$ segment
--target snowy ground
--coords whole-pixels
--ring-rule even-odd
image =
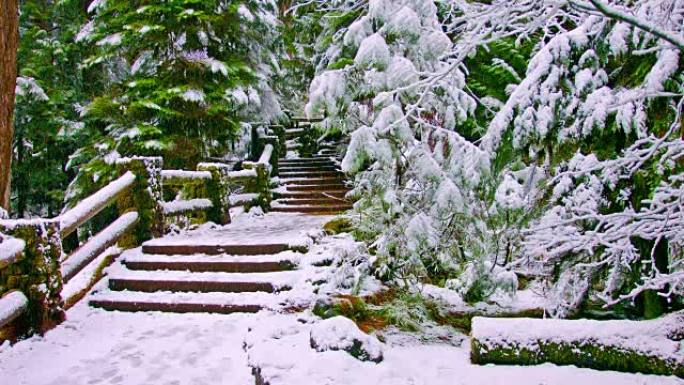
[[[286,384],[480,384],[484,385],[503,384],[630,384],[641,385],[680,384],[684,381],[675,378],[627,374],[545,365],[534,367],[512,367],[474,366],[469,363],[467,338],[459,347],[445,343],[420,343],[410,337],[398,335],[388,337],[384,361],[379,364],[361,362],[343,352],[315,352],[309,345],[309,330],[315,319],[307,316],[261,313],[254,315],[187,315],[152,313],[120,313],[91,309],[83,302],[68,311],[68,321],[41,337],[36,337],[0,350],[0,379],[2,384],[22,385],[73,384],[228,384],[232,385],[255,384],[248,361],[255,363],[265,359],[263,375],[271,380],[271,385]]]
[[[324,224],[333,218],[332,216],[311,216],[292,213],[269,213],[265,215],[255,215],[245,214],[235,217],[232,223],[219,227],[210,223],[202,225],[196,230],[186,231],[174,236],[168,236],[145,242],[149,245],[225,245],[275,243],[284,243],[293,246],[307,246],[310,242],[309,233],[318,231],[320,232]]]
[[[684,384],[682,379],[543,365],[534,367],[478,366],[469,363],[469,338],[453,330],[439,329],[420,337],[396,331],[384,331],[383,360],[380,364],[360,361],[341,351],[317,352],[311,348],[310,329],[321,320],[307,312],[298,314],[278,314],[268,311],[252,314],[219,315],[109,312],[88,307],[87,297],[67,312],[67,321],[42,337],[34,337],[11,346],[7,343],[0,348],[0,385],[157,384],[228,384],[232,385],[255,384],[252,367],[259,367],[261,377],[272,385],[381,384],[403,385],[438,384],[490,385],[495,384],[565,385],[586,384],[616,384],[655,385]],[[337,236],[322,239],[300,258],[299,271],[310,279],[303,279],[284,295],[308,304],[315,300],[312,284],[319,277],[327,279],[332,288],[353,276],[354,272],[314,266],[315,262],[335,256],[353,256],[356,249],[349,237]],[[215,232],[203,227],[195,233],[208,242],[242,241],[255,233],[257,227],[266,227],[274,238],[302,243],[302,231],[319,228],[324,218],[304,219],[289,215],[252,218],[246,215],[233,223],[242,224],[240,236],[223,228]],[[326,285],[322,285],[317,296],[326,292]]]

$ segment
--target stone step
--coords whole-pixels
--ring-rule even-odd
[[[127,269],[132,270],[152,271],[157,270],[167,270],[199,272],[255,273],[293,270],[297,264],[293,259],[284,258],[277,255],[254,256],[253,257],[196,255],[188,256],[146,255],[145,254],[132,258],[126,258],[122,262]]]
[[[353,206],[350,204],[343,205],[309,205],[299,206],[277,205],[272,207],[272,211],[283,212],[300,213],[304,213],[316,215],[328,215],[337,214],[344,211],[351,209]]]
[[[278,191],[274,191],[274,195],[276,198],[291,199],[313,199],[330,197],[339,198],[344,198],[348,191],[349,190],[343,189],[338,190],[316,191],[289,192],[289,191],[282,192]]]
[[[286,163],[280,162],[278,166],[280,168],[298,168],[303,167],[307,168],[326,167],[326,168],[331,167],[338,167],[333,161],[327,159],[323,159],[325,160],[315,161],[298,162],[292,163]]]
[[[178,303],[155,301],[138,301],[122,300],[94,299],[89,301],[90,306],[110,311],[139,312],[145,312],[154,311],[174,313],[211,313],[222,314],[245,313],[256,313],[264,308],[260,305],[252,305],[246,304],[242,305],[220,304],[208,304],[196,302],[182,303]]]
[[[302,172],[279,172],[279,177],[284,178],[304,178],[325,177],[333,177],[344,178],[344,174],[338,171],[306,171]]]
[[[156,311],[178,313],[212,313],[227,314],[240,312],[245,313],[254,313],[264,309],[276,307],[280,299],[277,294],[259,293],[176,293],[157,292],[153,293],[139,292],[121,292],[103,291],[90,296],[89,304],[94,307],[109,310],[133,312],[140,311]]]
[[[328,184],[332,184],[339,183],[342,179],[339,177],[325,177],[321,178],[294,178],[282,179],[280,180],[281,184],[286,185],[309,185]]]
[[[216,255],[222,254],[239,255],[249,255],[276,254],[290,249],[289,245],[284,243],[262,244],[179,244],[171,243],[167,244],[159,243],[145,243],[142,247],[143,253],[148,254],[179,255],[201,254]]]
[[[162,292],[221,292],[225,293],[248,292],[261,292],[272,293],[290,289],[300,273],[296,271],[291,271],[260,273],[230,273],[216,272],[194,273],[175,271],[140,271],[124,269],[122,266],[119,270],[114,270],[109,277],[109,289],[113,291]]]
[[[125,290],[147,292],[166,291],[181,292],[265,292],[272,293],[276,291],[275,287],[269,282],[253,282],[231,281],[211,281],[213,280],[200,281],[174,280],[123,278],[109,278],[109,290],[121,291]]]
[[[349,203],[344,200],[340,199],[328,198],[317,198],[315,199],[279,199],[274,202],[280,205],[293,205],[297,206],[314,205],[320,205],[324,206],[329,205],[341,205]]]
[[[319,191],[342,190],[347,189],[346,185],[341,182],[341,179],[339,183],[334,183],[311,185],[290,185],[286,186],[287,192],[298,191],[303,191],[308,192]]]
[[[279,161],[279,166],[295,165],[306,164],[334,164],[333,160],[327,159],[316,158],[310,157],[305,158],[290,158],[292,159],[280,158]]]
[[[332,164],[320,165],[315,165],[305,164],[293,166],[290,165],[286,166],[279,166],[279,172],[295,172],[318,171],[339,171],[338,167],[331,163]]]

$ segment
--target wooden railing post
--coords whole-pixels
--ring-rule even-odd
[[[163,200],[162,191],[162,179],[161,174],[163,162],[162,157],[134,157],[118,160],[117,164],[122,175],[129,170],[136,176],[136,181],[132,187],[118,198],[117,203],[120,215],[132,211],[137,211],[139,215],[137,227],[132,233],[126,235],[119,241],[119,245],[124,248],[136,247],[146,240],[163,235],[165,219],[162,204]]]
[[[24,293],[28,300],[27,312],[19,319],[14,334],[19,335],[34,331],[43,332],[64,319],[63,303],[61,293],[63,281],[60,270],[60,260],[62,256],[62,246],[60,234],[60,224],[58,220],[46,219],[37,219],[33,220],[6,220],[0,221],[0,231],[6,234],[24,241],[25,245],[23,254],[18,256],[9,264],[0,268],[0,295],[16,289]]]
[[[270,130],[277,139],[271,142],[274,146],[274,150],[271,162],[273,169],[273,175],[278,175],[278,158],[283,157],[287,154],[287,148],[286,144],[287,140],[286,136],[285,127],[282,125],[271,125]]]
[[[249,158],[256,161],[263,151],[265,143],[260,138],[265,135],[265,129],[262,125],[257,123],[253,123],[251,127],[251,134],[250,151]]]
[[[209,220],[219,224],[227,224],[231,222],[230,211],[230,195],[231,191],[230,187],[228,173],[231,171],[227,165],[219,163],[200,163],[197,167],[197,171],[207,171],[211,173],[212,177],[206,184],[206,190],[208,197],[211,201],[213,206],[208,212]]]
[[[255,169],[257,174],[256,189],[260,196],[260,201],[262,208],[266,209],[270,208],[272,197],[270,186],[270,175],[269,164],[257,163]]]

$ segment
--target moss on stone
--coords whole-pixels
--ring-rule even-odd
[[[341,218],[336,218],[326,223],[323,227],[326,232],[333,235],[343,233],[347,233],[353,231],[353,228],[351,222],[348,218],[340,217]]]
[[[471,361],[476,364],[531,365],[536,365],[549,362],[559,365],[570,365],[601,370],[612,370],[624,372],[638,372],[647,374],[668,375],[674,375],[684,378],[684,366],[680,363],[670,359],[628,350],[618,347],[602,344],[589,340],[583,342],[573,341],[562,343],[539,341],[533,346],[521,346],[513,342],[493,346],[492,341],[479,341],[473,337],[471,344]]]
[[[136,247],[146,240],[163,235],[165,220],[161,205],[163,200],[161,171],[163,162],[161,157],[135,157],[124,159],[118,163],[119,171],[122,174],[130,170],[136,177],[136,183],[125,193],[120,195],[117,201],[117,205],[120,215],[132,211],[138,211],[139,220],[135,230],[121,238],[119,245],[124,248]]]
[[[64,319],[64,312],[61,292],[63,283],[60,268],[60,262],[62,254],[62,248],[59,222],[55,220],[36,220],[22,221],[10,221],[0,229],[3,233],[25,241],[24,257],[0,270],[0,296],[12,290],[19,290],[25,294],[29,302],[26,313],[10,325],[10,329],[17,335],[27,335],[33,332],[43,332]]]

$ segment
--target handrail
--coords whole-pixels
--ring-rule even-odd
[[[227,178],[232,180],[233,179],[255,178],[258,176],[256,170],[250,168],[246,168],[253,163],[243,162],[245,169],[237,171],[230,171],[226,173]]]
[[[270,164],[270,162],[274,148],[272,144],[267,144],[264,148],[264,150],[261,156],[258,161],[258,163],[263,164]]]
[[[113,245],[135,225],[138,221],[139,216],[137,212],[128,212],[120,217],[96,235],[90,239],[73,253],[62,264],[61,271],[64,282],[68,281],[100,254],[109,247]]]
[[[167,184],[183,184],[194,181],[201,182],[207,181],[212,179],[212,174],[207,171],[197,171],[175,170],[162,170],[161,174],[163,182]]]
[[[210,199],[200,198],[195,198],[197,199],[181,200],[166,202],[162,203],[164,214],[169,215],[177,215],[192,212],[198,211],[207,210],[213,207],[213,204]]]
[[[252,169],[256,167],[262,166],[269,167],[271,159],[274,149],[273,145],[269,143],[265,145],[264,149],[258,161],[254,162],[243,162],[243,166],[247,169]]]
[[[26,311],[28,307],[28,298],[20,291],[11,291],[0,298],[0,329],[13,321]]]
[[[12,237],[5,237],[0,244],[0,269],[1,269],[21,259],[23,255],[23,251],[25,246],[25,241]]]
[[[61,223],[60,235],[62,240],[82,225],[99,213],[106,207],[116,200],[118,196],[129,188],[135,183],[136,176],[130,171],[82,201],[73,208],[58,217]]]

